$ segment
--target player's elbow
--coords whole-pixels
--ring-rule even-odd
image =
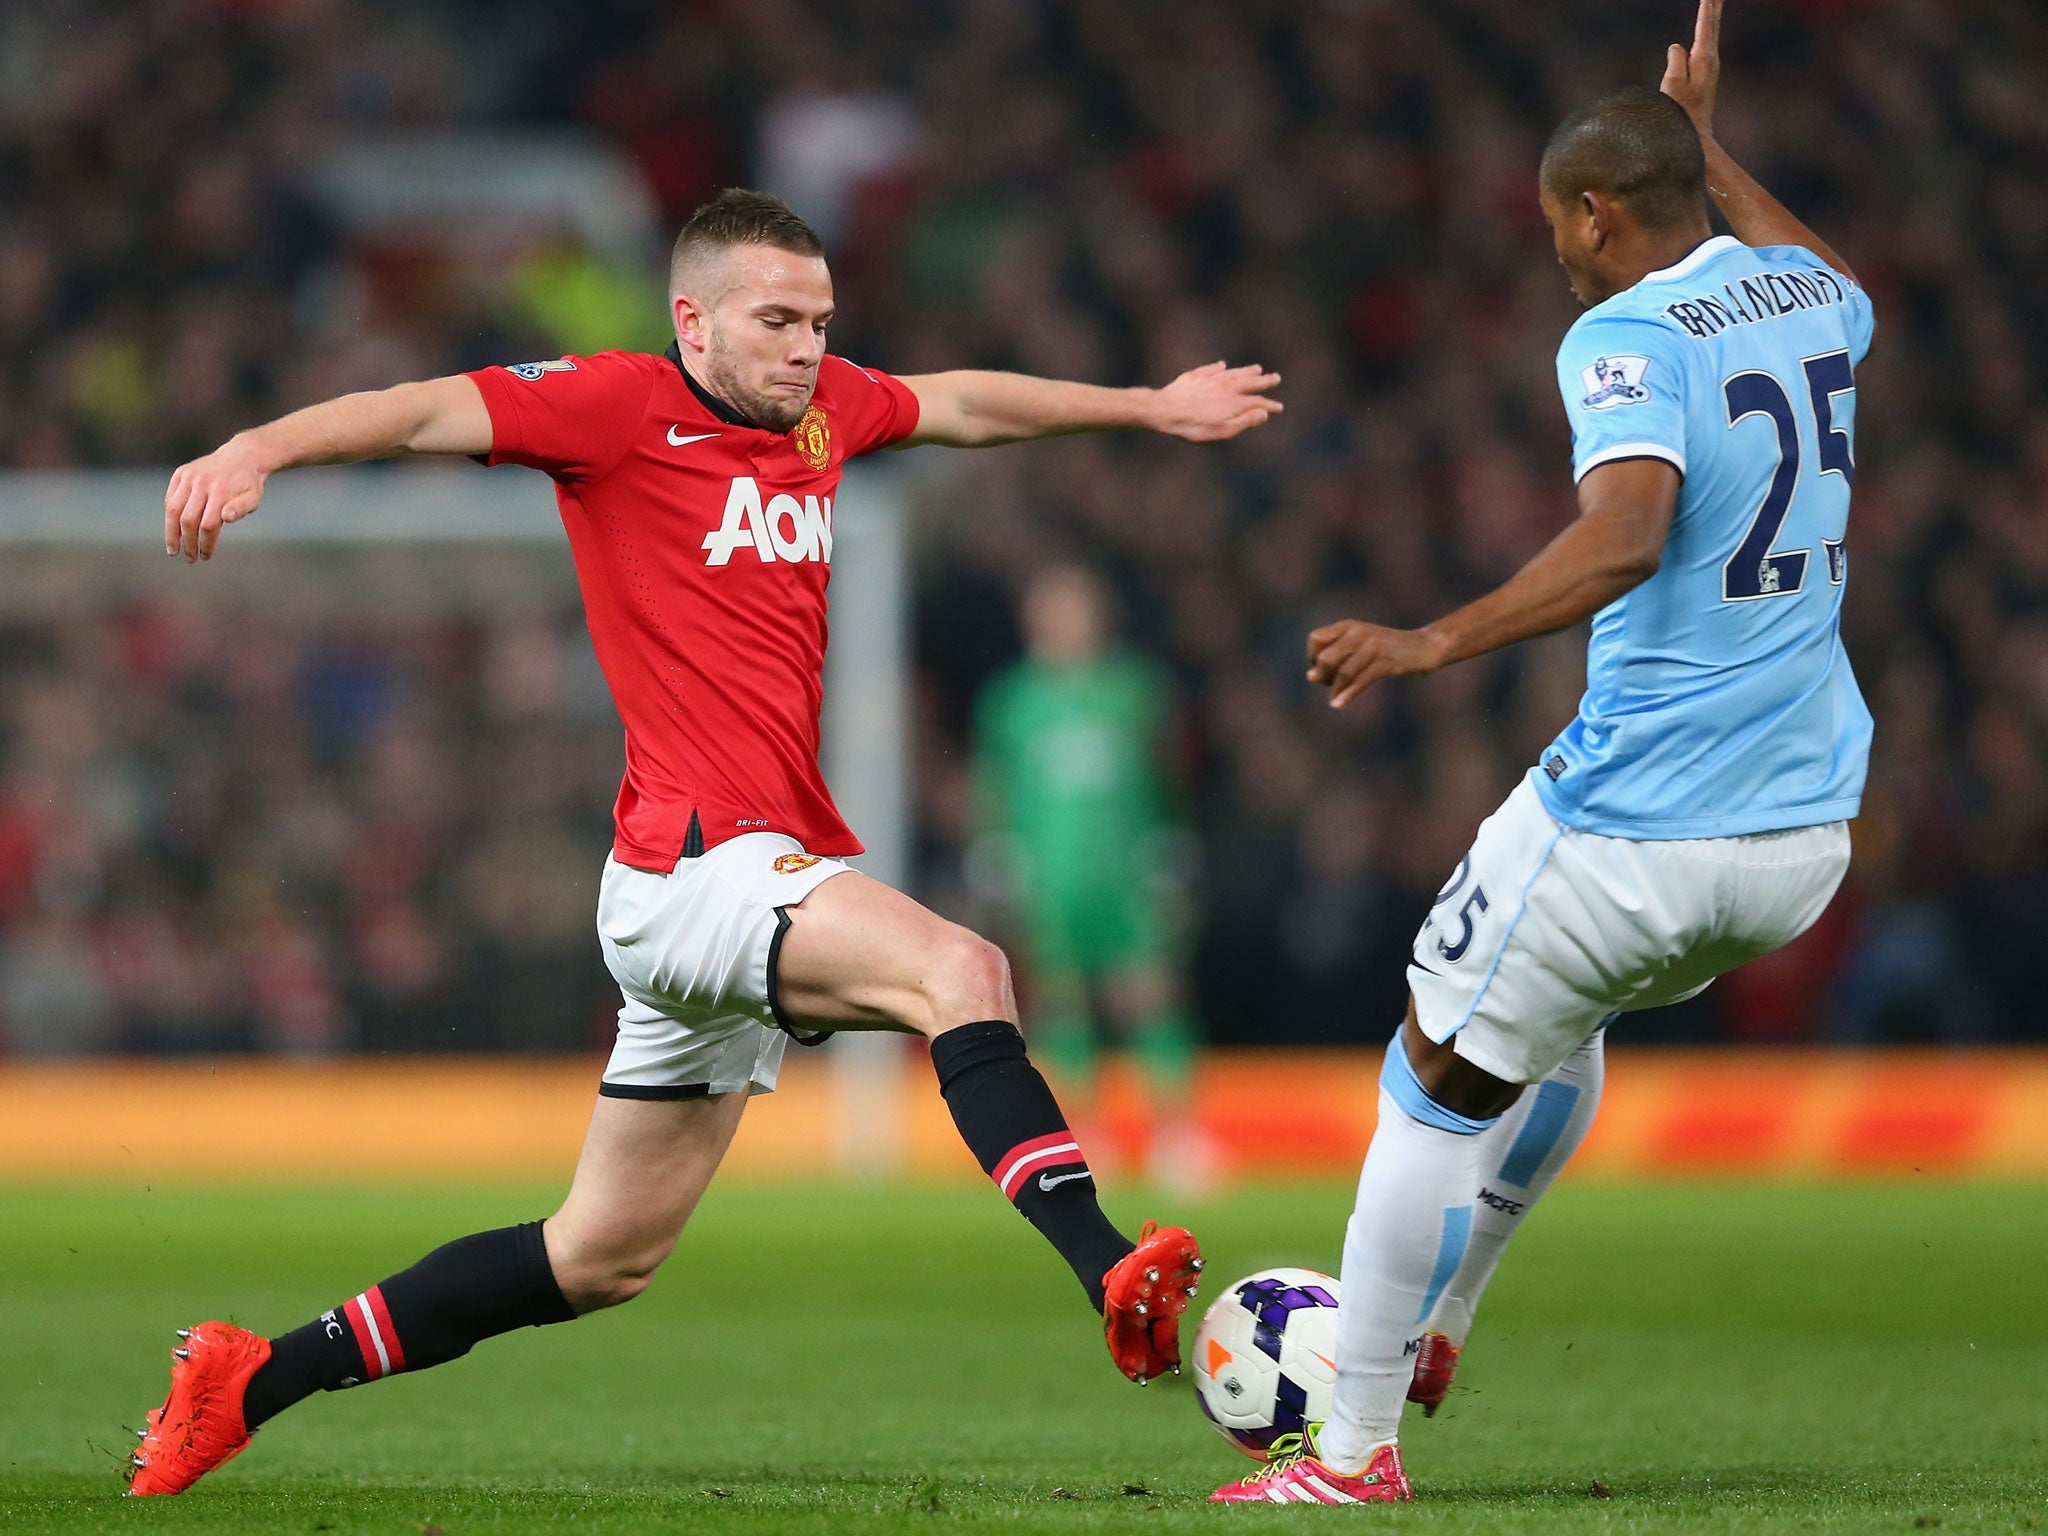
[[[1628,590],[1654,577],[1661,567],[1664,545],[1660,539],[1653,544],[1646,543],[1624,552],[1619,560],[1616,574]]]
[[[957,402],[934,440],[942,445],[957,448],[977,448],[991,446],[1011,440],[1000,432],[987,417],[977,414],[965,400]]]
[[[1656,575],[1661,566],[1670,527],[1670,514],[1654,507],[1636,505],[1622,508],[1619,515],[1610,519],[1607,544],[1608,566],[1621,591],[1629,590]]]
[[[991,392],[986,384],[970,374],[962,374],[948,380],[948,386],[927,405],[919,428],[926,440],[954,448],[982,448],[1017,441],[1022,435],[1006,416],[1000,396]]]
[[[414,381],[393,386],[381,392],[381,403],[392,421],[399,451],[413,454],[430,452],[440,420],[435,393],[426,381]]]

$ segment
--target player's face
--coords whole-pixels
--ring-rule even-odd
[[[682,339],[702,345],[706,381],[714,392],[755,424],[770,431],[787,432],[797,425],[811,402],[825,345],[826,328],[835,310],[829,269],[822,257],[807,257],[767,246],[739,246],[726,254],[717,297],[701,313],[698,332]],[[679,331],[691,322],[680,320]]]
[[[1101,594],[1090,579],[1079,572],[1056,570],[1038,578],[1027,591],[1023,615],[1027,646],[1036,658],[1055,665],[1082,663],[1094,657],[1102,648],[1107,620]]]
[[[1576,206],[1566,207],[1554,197],[1547,186],[1539,189],[1540,206],[1552,233],[1557,258],[1566,271],[1571,288],[1583,306],[1592,306],[1612,295],[1597,269],[1597,233],[1594,219],[1582,199]]]

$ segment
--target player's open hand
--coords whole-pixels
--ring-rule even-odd
[[[211,559],[222,527],[254,513],[261,501],[268,473],[234,440],[214,452],[177,468],[172,477],[165,497],[165,539],[167,555],[182,555],[188,561]]]
[[[1226,441],[1278,414],[1284,407],[1267,394],[1281,382],[1281,376],[1255,364],[1229,368],[1221,360],[1187,371],[1154,394],[1154,429],[1193,442]]]
[[[1660,88],[1686,111],[1703,139],[1711,137],[1720,63],[1719,38],[1723,0],[1700,0],[1693,42],[1689,50],[1676,42],[1668,47],[1666,67]]]
[[[1330,707],[1342,708],[1376,683],[1390,677],[1423,674],[1436,670],[1444,661],[1444,645],[1432,631],[1392,629],[1354,620],[1345,620],[1322,626],[1307,637],[1308,681],[1331,689]]]

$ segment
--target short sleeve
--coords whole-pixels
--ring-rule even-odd
[[[487,464],[514,463],[538,469],[563,482],[586,482],[602,477],[623,458],[640,424],[657,375],[637,353],[607,352],[588,357],[572,357],[476,370],[467,375],[479,386],[492,421],[493,445]]]
[[[1852,366],[1861,364],[1870,349],[1874,336],[1874,307],[1868,294],[1860,285],[1822,260],[1818,255],[1802,247],[1792,247],[1803,264],[1834,282],[1841,291],[1841,305],[1844,328],[1850,349]]]
[[[1655,322],[1616,316],[1589,316],[1578,322],[1566,336],[1557,358],[1558,382],[1573,435],[1573,469],[1575,482],[1603,463],[1632,458],[1658,458],[1673,464],[1682,474],[1686,471],[1684,376],[1678,336]]]
[[[915,430],[921,414],[917,397],[899,379],[878,370],[863,368],[828,353],[820,367],[830,371],[834,409],[848,445],[844,456],[850,459],[883,449],[903,440]]]

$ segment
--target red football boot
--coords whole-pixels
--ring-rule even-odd
[[[1179,1321],[1196,1289],[1203,1263],[1196,1240],[1187,1230],[1178,1227],[1160,1228],[1148,1221],[1143,1227],[1136,1247],[1104,1275],[1104,1327],[1108,1347],[1118,1367],[1128,1378],[1143,1385],[1161,1374],[1179,1369]]]
[[[271,1341],[231,1324],[211,1320],[179,1333],[184,1343],[173,1350],[170,1393],[163,1406],[148,1413],[138,1448],[130,1455],[129,1492],[130,1496],[175,1495],[246,1448],[251,1434],[244,1426],[243,1399],[249,1379],[271,1357]]]
[[[1380,1446],[1362,1472],[1354,1474],[1337,1473],[1317,1459],[1312,1438],[1304,1435],[1284,1437],[1275,1443],[1276,1458],[1258,1473],[1215,1490],[1208,1502],[1359,1504],[1374,1502],[1403,1502],[1413,1499],[1412,1489],[1402,1467],[1397,1444]]]
[[[1426,1417],[1433,1417],[1447,1396],[1461,1350],[1446,1335],[1432,1332],[1424,1335],[1417,1357],[1406,1400],[1422,1406]]]

